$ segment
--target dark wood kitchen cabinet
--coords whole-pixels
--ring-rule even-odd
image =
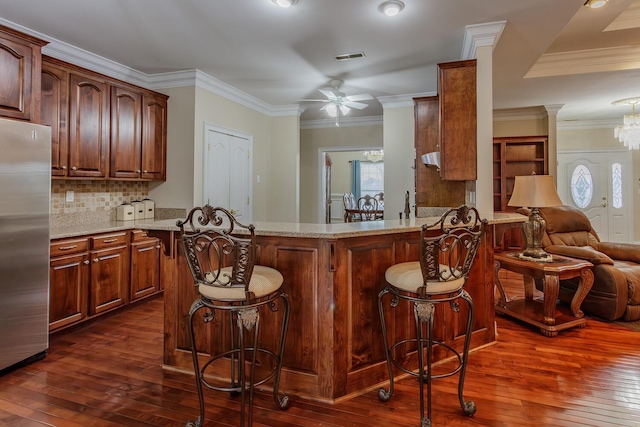
[[[415,199],[417,207],[435,207],[458,206],[465,203],[465,183],[461,181],[446,181],[441,178],[439,171],[435,166],[427,166],[421,162],[421,155],[439,150],[439,99],[437,95],[428,97],[414,98],[415,108],[414,107],[416,164],[415,171],[415,184],[416,192]]]
[[[89,274],[89,265],[88,240],[85,236],[84,238],[58,240],[51,243],[50,248],[51,259],[50,264],[50,292],[49,315],[49,328],[51,332],[83,320],[87,317],[87,297]]]
[[[134,301],[156,293],[160,288],[160,251],[161,247],[159,238],[148,237],[146,232],[139,230],[132,231],[131,256],[130,301]]]
[[[162,94],[149,92],[143,95],[143,128],[142,151],[142,173],[141,178],[147,180],[163,181],[166,180],[166,156],[167,134],[167,105],[168,97]]]
[[[111,85],[111,135],[110,146],[111,153],[110,177],[119,178],[136,179],[141,177],[142,133],[142,94],[138,91],[117,85]]]
[[[99,179],[157,181],[166,180],[166,152],[167,106],[168,96],[135,86],[44,55],[42,64],[41,83],[43,89],[41,111],[43,123],[52,127],[52,177],[59,179]]]
[[[51,159],[52,177],[66,177],[69,162],[68,145],[68,107],[69,85],[69,71],[63,67],[50,62],[45,61],[42,63],[41,94],[41,123],[51,127],[51,148],[52,154]]]
[[[136,88],[119,85],[111,85],[111,157],[110,177],[115,179],[166,180],[166,138],[167,96]]]
[[[439,70],[440,126],[440,174],[443,180],[449,180],[464,181],[477,179],[477,125],[476,64],[475,60],[458,61],[438,64]]]
[[[101,313],[123,305],[128,302],[129,262],[127,232],[122,232],[92,236],[90,240],[92,249],[90,253],[91,260],[90,265],[89,308],[89,314],[93,315]]]
[[[35,123],[40,123],[40,93],[41,49],[47,42],[0,25],[0,116],[14,119],[18,119]]]

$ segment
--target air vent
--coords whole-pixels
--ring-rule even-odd
[[[336,60],[339,61],[343,61],[347,60],[360,58],[364,58],[365,56],[364,52],[359,52],[355,53],[351,53],[343,54],[336,56]]]

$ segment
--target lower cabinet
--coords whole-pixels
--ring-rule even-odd
[[[78,240],[61,240],[51,244],[50,277],[49,331],[56,330],[85,319],[88,311],[87,298],[89,271],[89,255],[86,251],[88,246],[86,238]]]
[[[146,232],[139,230],[132,232],[131,254],[130,299],[132,301],[154,294],[160,290],[160,241],[156,238],[147,237]]]
[[[118,232],[55,240],[51,242],[49,328],[50,332],[58,330],[155,294],[160,291],[160,240],[148,237],[141,230],[127,230]]]
[[[92,248],[99,248],[91,252],[89,298],[89,314],[94,315],[123,305],[128,302],[128,277],[129,263],[127,237],[126,233],[119,233],[92,237]]]

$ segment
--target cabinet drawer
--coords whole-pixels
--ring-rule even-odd
[[[51,242],[50,247],[50,256],[53,257],[84,252],[88,251],[88,239],[86,238],[65,239],[57,240]]]
[[[148,234],[147,230],[132,230],[131,233],[131,241],[132,243],[139,242],[145,242],[150,241],[157,240],[157,238],[148,236]]]
[[[128,243],[127,242],[127,232],[117,232],[119,233],[114,233],[99,235],[94,236],[90,237],[92,249],[98,249],[112,247]]]

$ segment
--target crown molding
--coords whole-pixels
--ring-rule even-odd
[[[612,129],[619,125],[623,125],[623,121],[621,117],[621,119],[612,119],[590,120],[583,120],[561,121],[557,121],[556,128],[559,130],[568,130],[591,129],[608,128]]]
[[[634,45],[632,46],[625,46],[545,54],[540,57],[540,58],[527,73],[524,78],[548,77],[553,76],[624,70],[636,69],[640,68],[640,46]]]
[[[339,118],[340,127],[347,127],[383,125],[383,116],[370,116],[366,117]],[[300,129],[312,129],[331,128],[335,128],[335,118],[329,118],[325,119],[311,120],[300,121]]]
[[[477,48],[483,46],[490,46],[495,47],[506,25],[507,20],[505,20],[488,23],[477,24],[465,26],[465,29],[461,59],[465,60],[470,59],[476,58]]]
[[[402,95],[388,96],[382,96],[375,98],[382,104],[383,110],[388,108],[415,107],[414,98],[433,96],[437,96],[437,92],[428,92],[426,93],[419,93]]]

